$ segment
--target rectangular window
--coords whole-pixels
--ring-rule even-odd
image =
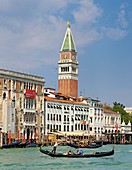
[[[80,124],[78,124],[78,130],[80,130]]]
[[[51,123],[50,131],[52,132],[52,125]]]
[[[81,124],[81,130],[85,130],[83,128],[83,124]]]
[[[55,121],[55,113],[53,116],[53,120]]]
[[[55,133],[55,125],[53,125],[53,130]]]
[[[59,121],[61,121],[61,115],[59,115]]]
[[[71,131],[75,130],[73,128],[73,124],[71,127]]]
[[[66,121],[66,115],[64,115],[64,121]]]
[[[64,131],[66,131],[66,126],[64,124]]]
[[[49,114],[48,112],[47,118],[49,121]]]
[[[75,124],[75,130],[77,130],[77,124]]]
[[[67,126],[67,131],[69,131],[69,126]]]
[[[61,131],[61,125],[59,125],[59,131]]]

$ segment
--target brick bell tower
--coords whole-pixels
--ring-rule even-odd
[[[58,92],[59,92],[66,95],[76,98],[78,98],[78,67],[77,56],[77,52],[73,37],[70,26],[70,22],[68,21],[67,23],[68,27],[66,31],[64,39],[61,47],[60,54],[60,60],[58,62]]]

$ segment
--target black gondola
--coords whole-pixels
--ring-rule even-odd
[[[80,145],[71,143],[67,143],[67,145],[73,147],[77,149],[78,148],[86,148],[93,149],[97,148],[102,147],[102,144],[90,143],[92,144],[86,145]]]
[[[97,141],[93,141],[97,144],[104,144],[102,145],[112,144],[112,141],[108,140],[109,141],[103,140],[95,140]]]
[[[73,153],[69,155],[61,153],[54,153],[47,150],[42,149],[42,147],[40,147],[40,152],[46,155],[53,157],[62,157],[77,158],[86,158],[97,157],[112,156],[114,153],[114,146],[113,149],[111,151],[101,152],[96,152],[89,154],[81,154],[81,155]]]
[[[23,143],[21,143],[17,146],[20,148],[24,148],[30,143],[27,141]]]
[[[2,148],[15,148],[19,146],[20,142],[14,142],[10,144],[4,144],[3,143]]]
[[[19,141],[18,142],[14,142],[10,144],[3,144],[1,148],[3,149],[4,148],[19,148],[32,147],[36,147],[36,144],[34,143],[30,143],[27,141],[23,143]]]

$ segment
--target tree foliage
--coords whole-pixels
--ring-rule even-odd
[[[114,101],[112,111],[117,112],[119,112],[121,115],[121,121],[123,121],[124,120],[126,124],[130,121],[132,124],[132,116],[130,115],[124,110],[125,106],[122,104],[115,102]]]

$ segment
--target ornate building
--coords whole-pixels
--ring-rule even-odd
[[[82,96],[77,99],[71,98],[70,96],[66,96],[60,93],[55,92],[55,89],[51,88],[45,88],[45,103],[45,107],[44,105],[45,111],[45,126],[44,130],[46,135],[52,132],[56,132],[53,134],[56,134],[60,136],[63,134],[63,135],[72,136],[81,136],[79,137],[86,136],[90,136],[95,139],[99,139],[103,137],[104,137],[105,132],[107,134],[114,134],[118,133],[116,124],[118,121],[118,129],[120,133],[121,116],[120,114],[115,112],[104,110],[103,105],[98,99],[94,99],[83,97]]]
[[[89,115],[89,105],[82,102],[83,101],[78,101],[74,99],[69,96],[66,96],[60,93],[57,93],[53,90],[55,89],[47,88],[45,90],[45,113],[45,135],[46,135],[51,132],[54,131],[60,132],[60,134],[67,134],[67,135],[72,132],[72,134],[76,135],[77,133],[81,135],[81,136],[86,135],[88,136],[88,131],[89,127],[88,120],[87,122]],[[84,121],[86,118],[86,123],[84,123]]]
[[[2,139],[2,143],[7,143],[9,133],[12,140],[18,139],[18,140],[22,139],[29,140],[37,140],[37,142],[40,142],[44,132],[44,82],[44,78],[39,76],[32,75],[18,72],[6,70],[4,69],[0,69],[0,126],[2,130],[2,134],[1,139]]]
[[[68,27],[66,31],[65,35],[60,52],[60,61],[58,63],[58,92],[62,93],[62,94],[77,98],[78,96],[78,67],[77,56],[77,52],[73,37],[70,26],[70,22],[68,22]]]

